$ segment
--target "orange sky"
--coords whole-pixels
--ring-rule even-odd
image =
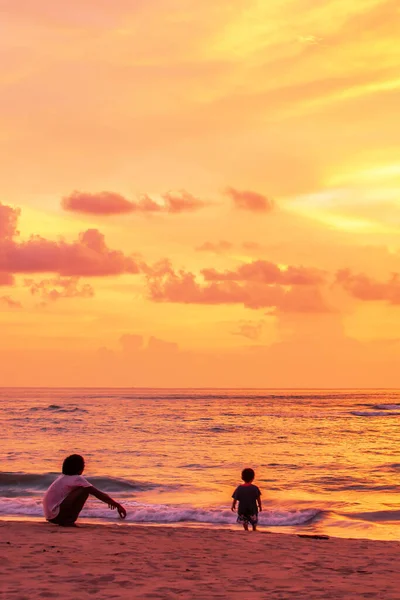
[[[400,118],[400,55],[399,48],[400,12],[398,0],[329,0],[319,3],[308,0],[232,0],[228,2],[161,0],[72,0],[3,0],[0,28],[0,385],[295,387],[397,386],[400,351]]]

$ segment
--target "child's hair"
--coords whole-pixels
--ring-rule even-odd
[[[255,477],[255,473],[253,469],[251,468],[244,468],[241,475],[242,480],[246,483],[249,483],[253,481]]]
[[[65,475],[78,475],[82,473],[84,469],[85,464],[84,459],[81,455],[73,454],[64,459],[62,469],[62,473]]]

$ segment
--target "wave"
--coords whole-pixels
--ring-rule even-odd
[[[376,404],[378,405],[373,405],[372,408],[376,410],[381,410],[385,411],[387,410],[400,411],[400,404]]]
[[[313,488],[322,489],[323,491],[332,492],[360,491],[371,492],[380,492],[384,491],[391,492],[400,492],[400,484],[387,484],[371,482],[365,482],[364,480],[348,476],[339,477],[329,476],[322,477],[302,480],[302,484],[311,484]]]
[[[66,407],[54,404],[50,404],[47,408],[42,409],[45,410],[60,413],[77,413],[75,412],[83,413],[87,413],[89,412],[85,409],[78,407]]]
[[[231,426],[227,425],[221,426],[217,425],[207,429],[207,431],[214,433],[227,433],[237,431],[240,429],[238,426]]]
[[[351,414],[355,416],[368,417],[379,417],[396,416],[400,416],[400,410],[395,412],[394,411],[390,411],[385,409],[386,410],[378,410],[372,411],[374,410],[366,411],[350,411],[350,415]]]
[[[150,505],[128,502],[123,504],[127,510],[126,522],[137,523],[171,524],[176,523],[198,523],[222,525],[231,525],[236,523],[236,516],[231,510],[224,508],[198,508],[189,506]],[[259,516],[259,524],[263,526],[298,526],[308,524],[322,515],[323,511],[316,509],[304,509],[300,510],[284,511],[279,510],[263,511]],[[43,512],[40,500],[20,499],[16,500],[0,499],[0,515],[14,515],[32,517],[43,517]],[[96,505],[85,508],[81,514],[82,518],[90,518],[103,519],[109,521],[115,521],[117,516],[104,505],[96,503]]]
[[[198,463],[190,463],[186,464],[183,464],[179,465],[179,468],[191,469],[198,470],[203,470],[210,469],[219,468],[223,465],[219,464],[212,464],[206,465]]]
[[[188,391],[180,393],[173,392],[169,393],[156,390],[150,390],[146,391],[138,391],[130,394],[92,395],[72,396],[69,398],[80,399],[97,399],[101,400],[110,398],[121,400],[132,400],[177,401],[182,400],[191,401],[202,400],[200,401],[227,400],[233,401],[238,400],[252,401],[257,400],[319,400],[364,399],[367,394],[354,392],[348,393],[335,393],[327,390],[326,393],[313,393],[312,391],[303,393],[255,393],[250,390],[248,394],[244,393],[239,394],[232,390],[228,390],[218,393],[209,393],[199,390]]]
[[[373,469],[371,469],[371,472],[377,473],[379,477],[382,472],[387,472],[391,473],[392,472],[396,472],[400,471],[400,463],[387,463],[389,464],[384,464],[378,465]]]
[[[24,473],[0,472],[0,496],[7,497],[29,496],[39,491],[45,491],[58,476],[58,473],[50,473],[40,474]],[[171,486],[163,486],[149,482],[140,482],[120,478],[101,476],[92,476],[87,478],[90,483],[106,492],[117,492],[122,493],[146,491],[157,488],[166,487],[170,488]]]
[[[45,490],[56,478],[59,475],[55,473],[40,474],[0,472],[0,493],[6,490],[20,490],[21,492],[31,490]]]
[[[351,491],[371,491],[380,492],[384,491],[389,492],[400,492],[400,484],[384,485],[373,485],[365,484],[359,483],[361,484],[352,484],[340,486],[327,486],[323,489],[326,491],[344,491],[342,492]]]
[[[29,407],[29,411],[33,412],[44,411],[48,411],[58,413],[89,413],[86,409],[74,406],[62,406],[55,404],[51,404],[46,407]]]
[[[388,465],[387,464],[386,468],[389,469],[395,470],[400,469],[400,463],[393,463]]]
[[[362,512],[356,513],[347,513],[343,515],[348,518],[366,521],[375,522],[393,522],[400,521],[400,510],[383,510],[381,511]]]

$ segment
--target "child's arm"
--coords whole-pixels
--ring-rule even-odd
[[[238,492],[239,488],[236,488],[232,495],[233,500],[231,508],[232,511],[235,511],[236,507],[236,504],[238,500]]]
[[[257,499],[258,508],[261,513],[262,511],[262,506],[261,499],[261,495],[259,495]]]
[[[109,496],[105,493],[99,490],[93,486],[88,489],[89,493],[108,505],[112,509],[117,509],[120,517],[125,518],[127,513],[124,507]]]

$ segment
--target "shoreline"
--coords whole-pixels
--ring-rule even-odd
[[[76,530],[104,528],[106,530],[114,528],[119,529],[145,528],[154,529],[186,529],[190,531],[204,531],[233,532],[244,533],[241,525],[237,523],[229,524],[185,521],[179,522],[151,522],[129,521],[117,518],[112,521],[94,517],[83,517],[78,519]],[[316,539],[322,536],[332,540],[345,541],[354,541],[374,543],[400,544],[400,540],[385,538],[374,538],[360,535],[356,536],[352,535],[356,531],[345,530],[346,535],[339,535],[305,525],[306,526],[258,526],[255,535],[270,535]],[[41,527],[46,526],[60,530],[67,529],[48,522],[43,517],[18,515],[0,516],[0,528],[12,524],[30,524]]]
[[[17,524],[30,524],[41,527],[46,526],[58,530],[72,530],[89,529],[91,530],[99,528],[110,529],[114,528],[119,529],[143,528],[156,529],[186,529],[190,531],[201,531],[236,532],[245,534],[241,525],[236,523],[232,524],[221,524],[189,522],[185,521],[174,523],[138,522],[126,521],[122,519],[115,519],[115,521],[108,521],[96,518],[78,518],[76,528],[65,528],[46,521],[43,517],[31,516],[10,515],[10,516],[0,516],[0,528],[8,525]],[[334,535],[311,529],[304,528],[300,528],[296,531],[293,527],[264,527],[260,526],[253,535],[271,535],[289,537],[298,537],[308,539],[318,539],[321,535],[328,539],[344,541],[363,541],[373,543],[400,544],[400,541],[389,539],[374,539],[366,537],[347,537]],[[254,533],[250,530],[249,535]]]
[[[381,529],[375,528],[368,531],[373,531],[376,535],[368,535],[360,528],[344,528],[334,524],[322,526],[317,521],[308,524],[291,526],[263,525],[258,525],[258,533],[265,534],[273,534],[287,536],[306,536],[310,537],[323,535],[333,539],[344,540],[362,540],[374,542],[395,542],[399,539],[391,532],[390,523],[385,524]],[[219,523],[190,521],[162,522],[130,521],[117,518],[111,520],[95,517],[82,516],[77,521],[78,525],[86,526],[115,527],[126,527],[155,528],[180,529],[220,531],[242,531],[242,526],[236,522],[230,523]],[[25,523],[48,524],[43,516],[14,514],[12,515],[0,515],[0,523],[16,522]],[[399,523],[395,523],[396,529]]]
[[[5,598],[29,599],[52,598],[66,599],[71,597],[127,600],[131,598],[173,600],[178,598],[203,600],[218,599],[250,600],[275,598],[303,600],[329,598],[384,598],[388,600],[398,600],[398,568],[399,542],[336,538],[322,539],[304,538],[297,535],[262,531],[256,533],[221,529],[140,525],[124,527],[117,523],[103,524],[82,523],[81,528],[60,528],[43,521],[39,522],[0,520],[0,555],[1,559],[0,588]]]

